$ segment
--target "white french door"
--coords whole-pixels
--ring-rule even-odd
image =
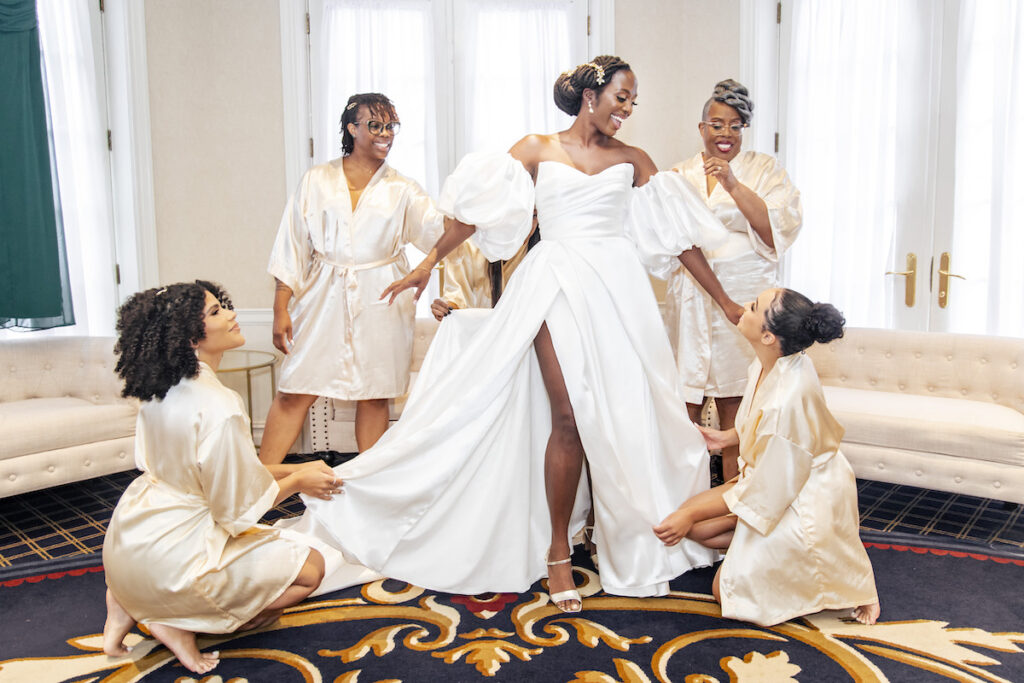
[[[840,2],[832,0],[794,0],[784,3],[781,37],[780,100],[781,157],[803,195],[805,228],[790,254],[788,284],[815,298],[836,303],[852,325],[1024,336],[1024,270],[1018,266],[1024,246],[1024,206],[1018,190],[1024,179],[1013,163],[1024,151],[1020,129],[1024,112],[1020,83],[1024,82],[1024,10],[1013,0],[925,0]]]

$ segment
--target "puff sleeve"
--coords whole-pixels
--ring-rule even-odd
[[[644,185],[633,189],[626,221],[626,232],[637,248],[641,261],[652,275],[665,280],[681,265],[677,257],[683,252],[693,247],[709,250],[719,247],[727,239],[727,230],[701,199],[694,188],[677,172],[658,172]]]
[[[507,153],[471,153],[465,157],[444,183],[439,202],[439,211],[464,223],[477,226],[471,239],[489,261],[505,260],[515,255],[530,233],[535,199],[534,184],[529,174],[520,162]]]

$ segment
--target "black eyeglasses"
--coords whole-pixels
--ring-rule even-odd
[[[360,125],[360,123],[365,123],[370,133],[377,136],[382,135],[386,130],[393,135],[397,135],[401,128],[401,123],[398,121],[393,121],[386,123],[375,120],[370,120],[363,122],[354,122],[354,125]]]

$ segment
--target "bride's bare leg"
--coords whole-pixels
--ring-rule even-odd
[[[564,560],[572,555],[568,539],[568,528],[584,460],[584,452],[575,421],[568,393],[547,325],[543,323],[534,344],[551,408],[552,429],[545,452],[545,485],[552,530],[548,561]],[[549,589],[552,594],[575,588],[570,563],[548,565]],[[564,610],[576,611],[580,606],[574,599],[557,603]]]
[[[128,655],[130,648],[124,645],[124,638],[136,624],[135,620],[128,614],[108,589],[106,593],[106,600],[107,614],[103,632],[103,650],[107,655],[116,657]]]

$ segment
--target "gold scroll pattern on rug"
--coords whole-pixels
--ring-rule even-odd
[[[636,599],[600,595],[599,577],[588,569],[574,568],[586,609],[577,616],[565,615],[552,605],[546,594],[538,592],[519,602],[513,595],[479,598],[434,595],[407,584],[382,580],[363,586],[358,597],[306,602],[286,611],[280,620],[257,631],[199,638],[201,650],[219,649],[221,659],[265,660],[289,667],[306,683],[324,683],[323,671],[306,655],[279,648],[227,648],[236,637],[335,623],[351,632],[355,623],[372,621],[387,624],[359,635],[357,641],[337,649],[318,649],[316,656],[354,666],[330,683],[401,683],[403,673],[409,675],[409,654],[421,653],[453,667],[448,680],[488,679],[515,659],[524,662],[570,642],[623,653],[610,659],[608,671],[579,670],[572,683],[746,683],[769,680],[780,683],[800,680],[801,664],[790,657],[806,655],[808,647],[839,665],[853,681],[870,682],[888,680],[866,654],[896,661],[910,668],[937,673],[955,681],[1009,682],[984,668],[1001,662],[971,647],[1015,655],[1023,652],[1024,633],[991,633],[977,628],[950,628],[942,621],[881,622],[871,627],[853,623],[834,613],[822,613],[769,628],[727,626],[682,633],[660,644],[646,662],[630,656],[631,646],[652,643],[651,635],[619,632],[602,623],[603,614],[633,611],[721,618],[719,607],[709,595],[675,592],[663,597]],[[173,655],[154,640],[133,634],[125,642],[134,648],[127,658],[109,658],[102,653],[102,635],[96,634],[70,639],[68,643],[85,654],[61,657],[0,660],[0,682],[23,681],[101,680],[105,683],[127,683],[175,662]],[[720,671],[677,673],[685,650],[717,640],[770,642],[779,646],[767,654],[755,650],[720,658]],[[395,658],[394,678],[371,680],[361,676],[360,663],[370,656],[384,660],[400,649],[405,658]],[[242,678],[214,674],[200,677],[180,676],[177,683],[249,683]],[[512,631],[487,626],[487,621],[509,606]],[[469,615],[445,602],[470,605]]]

